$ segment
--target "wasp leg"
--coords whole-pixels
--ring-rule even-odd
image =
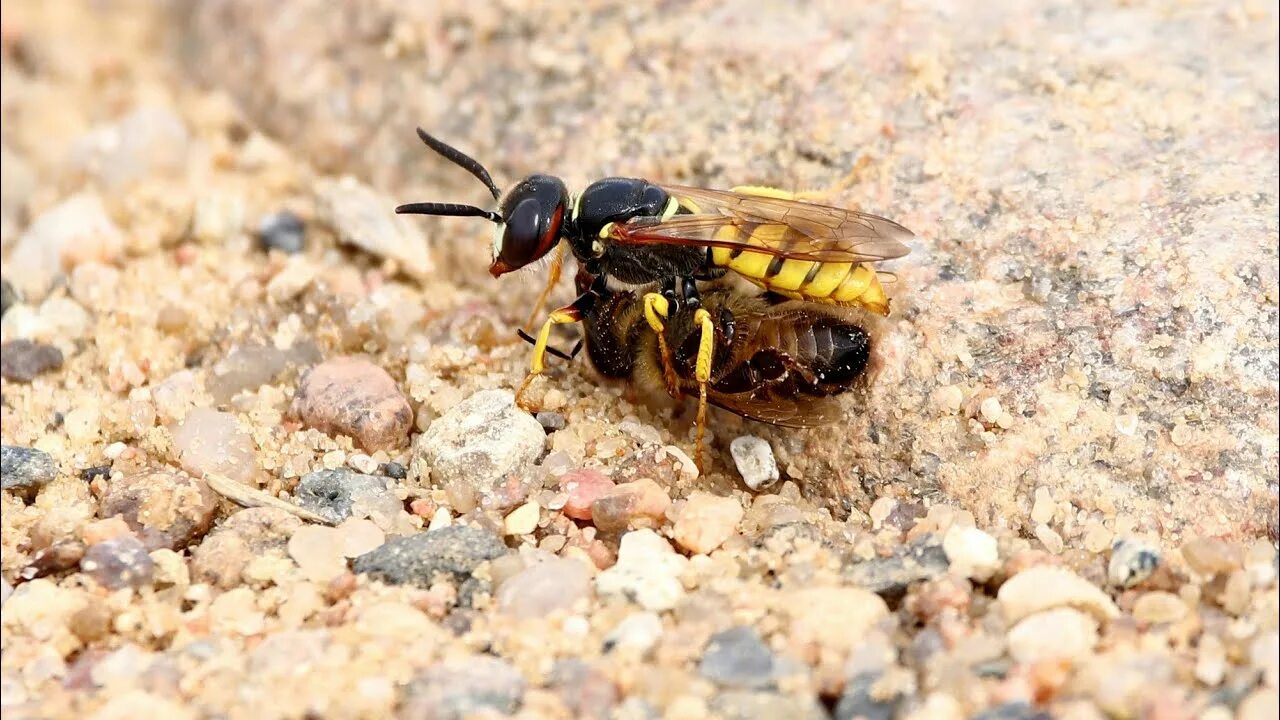
[[[695,375],[699,388],[699,400],[696,424],[695,453],[695,463],[701,474],[703,467],[703,445],[707,404],[707,385],[710,379],[714,356],[714,324],[709,312],[700,307],[695,313],[695,322],[702,327],[695,367]]]
[[[524,396],[534,379],[542,373],[545,367],[545,357],[547,353],[551,330],[554,325],[580,322],[596,296],[590,292],[582,294],[571,304],[552,312],[542,326],[535,340],[529,373],[521,384],[516,394],[516,405],[528,411],[532,411]]]
[[[537,318],[541,313],[551,293],[561,277],[565,254],[566,243],[558,243],[551,265],[546,286],[540,295],[523,327],[526,332],[531,331]]]
[[[665,385],[670,396],[679,399],[682,395],[675,372],[674,359],[666,340],[664,320],[669,316],[669,302],[662,294],[650,292],[643,296],[644,317],[655,333],[657,338]]]

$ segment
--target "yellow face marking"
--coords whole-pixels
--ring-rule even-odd
[[[840,285],[851,270],[851,265],[847,263],[825,263],[804,289],[806,295],[817,298],[826,298]]]
[[[572,203],[571,220],[575,222],[580,214],[582,198],[582,194],[580,193],[574,197]]]
[[[614,226],[614,222],[609,222],[602,226],[598,234],[598,236],[602,239],[608,238],[610,236]]]
[[[665,328],[663,320],[668,317],[669,307],[668,300],[659,293],[646,293],[643,298],[645,318],[652,329],[661,336]]]
[[[699,341],[699,347],[695,369],[695,376],[698,382],[703,385],[708,382],[711,374],[714,351],[714,326],[709,312],[699,307],[695,314],[695,320],[701,327],[701,333]]]

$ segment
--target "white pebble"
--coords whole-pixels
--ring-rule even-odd
[[[537,527],[540,511],[539,505],[533,501],[528,501],[517,508],[507,515],[504,521],[504,527],[507,535],[524,535],[532,533]]]
[[[992,396],[985,399],[981,402],[980,411],[985,421],[989,424],[997,424],[1004,414],[1000,401],[997,397]]]
[[[1019,622],[1010,629],[1007,638],[1009,653],[1017,662],[1026,663],[1047,659],[1060,659],[1073,660],[1085,658],[1093,650],[1098,638],[1098,624],[1096,620],[1073,608],[1061,607],[1030,615]]]
[[[654,646],[663,633],[663,626],[660,617],[652,612],[636,612],[623,619],[605,638],[605,646],[611,648],[629,648],[641,654],[646,652]]]
[[[974,527],[962,527],[953,525],[944,536],[943,549],[953,570],[967,577],[978,579],[987,579],[998,569],[1000,564],[997,541],[987,533]]]
[[[596,577],[596,589],[602,595],[620,595],[633,600],[646,609],[658,611],[672,609],[685,594],[685,589],[679,578],[688,561],[673,550],[666,540],[649,528],[629,532],[622,537],[616,564]]]
[[[730,451],[736,466],[746,485],[753,490],[759,490],[770,486],[777,482],[780,476],[773,452],[767,441],[755,436],[739,436],[730,443]]]

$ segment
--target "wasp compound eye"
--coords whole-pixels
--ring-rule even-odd
[[[529,197],[517,203],[507,216],[500,254],[501,259],[510,267],[515,268],[523,267],[537,259],[540,242],[545,232],[549,219],[542,204],[535,198]]]
[[[558,241],[567,202],[567,192],[560,179],[543,175],[535,175],[524,179],[509,192],[502,204],[502,217],[505,224],[500,246],[490,273],[497,275],[526,266],[547,254]]]

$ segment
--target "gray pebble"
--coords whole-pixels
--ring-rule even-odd
[[[465,581],[479,564],[508,553],[508,549],[497,535],[478,528],[461,525],[453,525],[441,529],[390,539],[380,547],[356,558],[354,564],[354,570],[390,584],[411,584],[426,588],[430,586],[436,573],[450,574],[459,582]]]
[[[926,536],[907,545],[896,548],[892,556],[854,563],[845,567],[843,572],[844,576],[860,587],[870,590],[888,599],[900,598],[911,584],[940,576],[948,570],[949,563],[938,538],[934,536]]]
[[[753,490],[760,490],[768,487],[777,482],[780,476],[778,467],[771,447],[767,441],[755,436],[747,435],[735,438],[730,444],[730,453],[745,484]]]
[[[610,679],[603,673],[582,660],[571,658],[557,661],[553,666],[548,679],[549,686],[555,690],[575,718],[608,718],[611,709],[618,703],[618,690]]]
[[[303,221],[295,214],[287,209],[264,216],[259,222],[256,235],[264,250],[276,249],[288,254],[295,254],[301,252],[305,247],[305,227]]]
[[[128,587],[139,588],[151,582],[154,570],[154,564],[142,542],[132,535],[126,535],[101,542],[89,547],[80,563],[81,570],[105,587],[113,590]]]
[[[1121,588],[1129,588],[1148,578],[1158,567],[1161,561],[1161,554],[1159,549],[1137,539],[1131,538],[1120,538],[1113,543],[1111,556],[1108,567],[1108,579],[1113,586]]]
[[[414,442],[414,462],[421,477],[430,477],[434,485],[463,484],[482,494],[488,494],[507,477],[532,465],[542,456],[546,442],[546,432],[536,419],[515,406],[513,393],[501,390],[480,391],[465,399],[434,421]]]
[[[42,373],[61,368],[63,364],[63,354],[59,349],[51,345],[36,343],[24,338],[3,343],[0,347],[0,374],[4,379],[21,382],[29,382]]]
[[[387,481],[382,477],[363,474],[344,468],[324,470],[309,473],[303,476],[294,492],[297,504],[304,509],[312,511],[335,524],[340,523],[351,516],[353,504],[361,499],[371,506],[380,505],[389,498],[395,503],[394,493],[387,488]]]
[[[1052,716],[1045,712],[1037,710],[1024,701],[1014,701],[997,706],[988,709],[971,716],[971,720],[1051,720]]]
[[[726,720],[760,720],[766,718],[770,720],[825,720],[829,717],[816,697],[785,695],[770,691],[731,690],[715,696],[710,703],[710,708],[716,717]]]
[[[407,476],[407,469],[400,463],[392,461],[379,465],[378,472],[382,475],[398,480],[404,480]]]
[[[4,490],[34,490],[51,482],[57,475],[57,468],[52,458],[46,453],[32,448],[4,445],[0,449],[0,481]]]
[[[31,580],[70,570],[79,566],[86,552],[86,545],[78,539],[63,539],[35,553],[25,567],[17,575],[24,580]]]
[[[410,682],[399,717],[409,720],[461,720],[485,713],[508,716],[514,713],[520,706],[525,689],[525,682],[517,670],[506,661],[493,657],[475,656],[439,663],[426,669]]]
[[[6,313],[11,306],[20,301],[20,297],[12,284],[5,278],[0,281],[0,316]]]
[[[698,670],[703,677],[724,686],[743,688],[762,688],[770,686],[775,678],[775,656],[754,628],[747,626],[736,626],[712,636],[700,662]]]
[[[860,673],[849,679],[835,710],[834,716],[835,720],[892,720],[899,698],[886,699],[873,697],[872,689],[879,676],[874,673]]]
[[[536,414],[536,418],[546,432],[550,433],[564,429],[566,425],[565,418],[561,413],[552,411],[541,411]]]

